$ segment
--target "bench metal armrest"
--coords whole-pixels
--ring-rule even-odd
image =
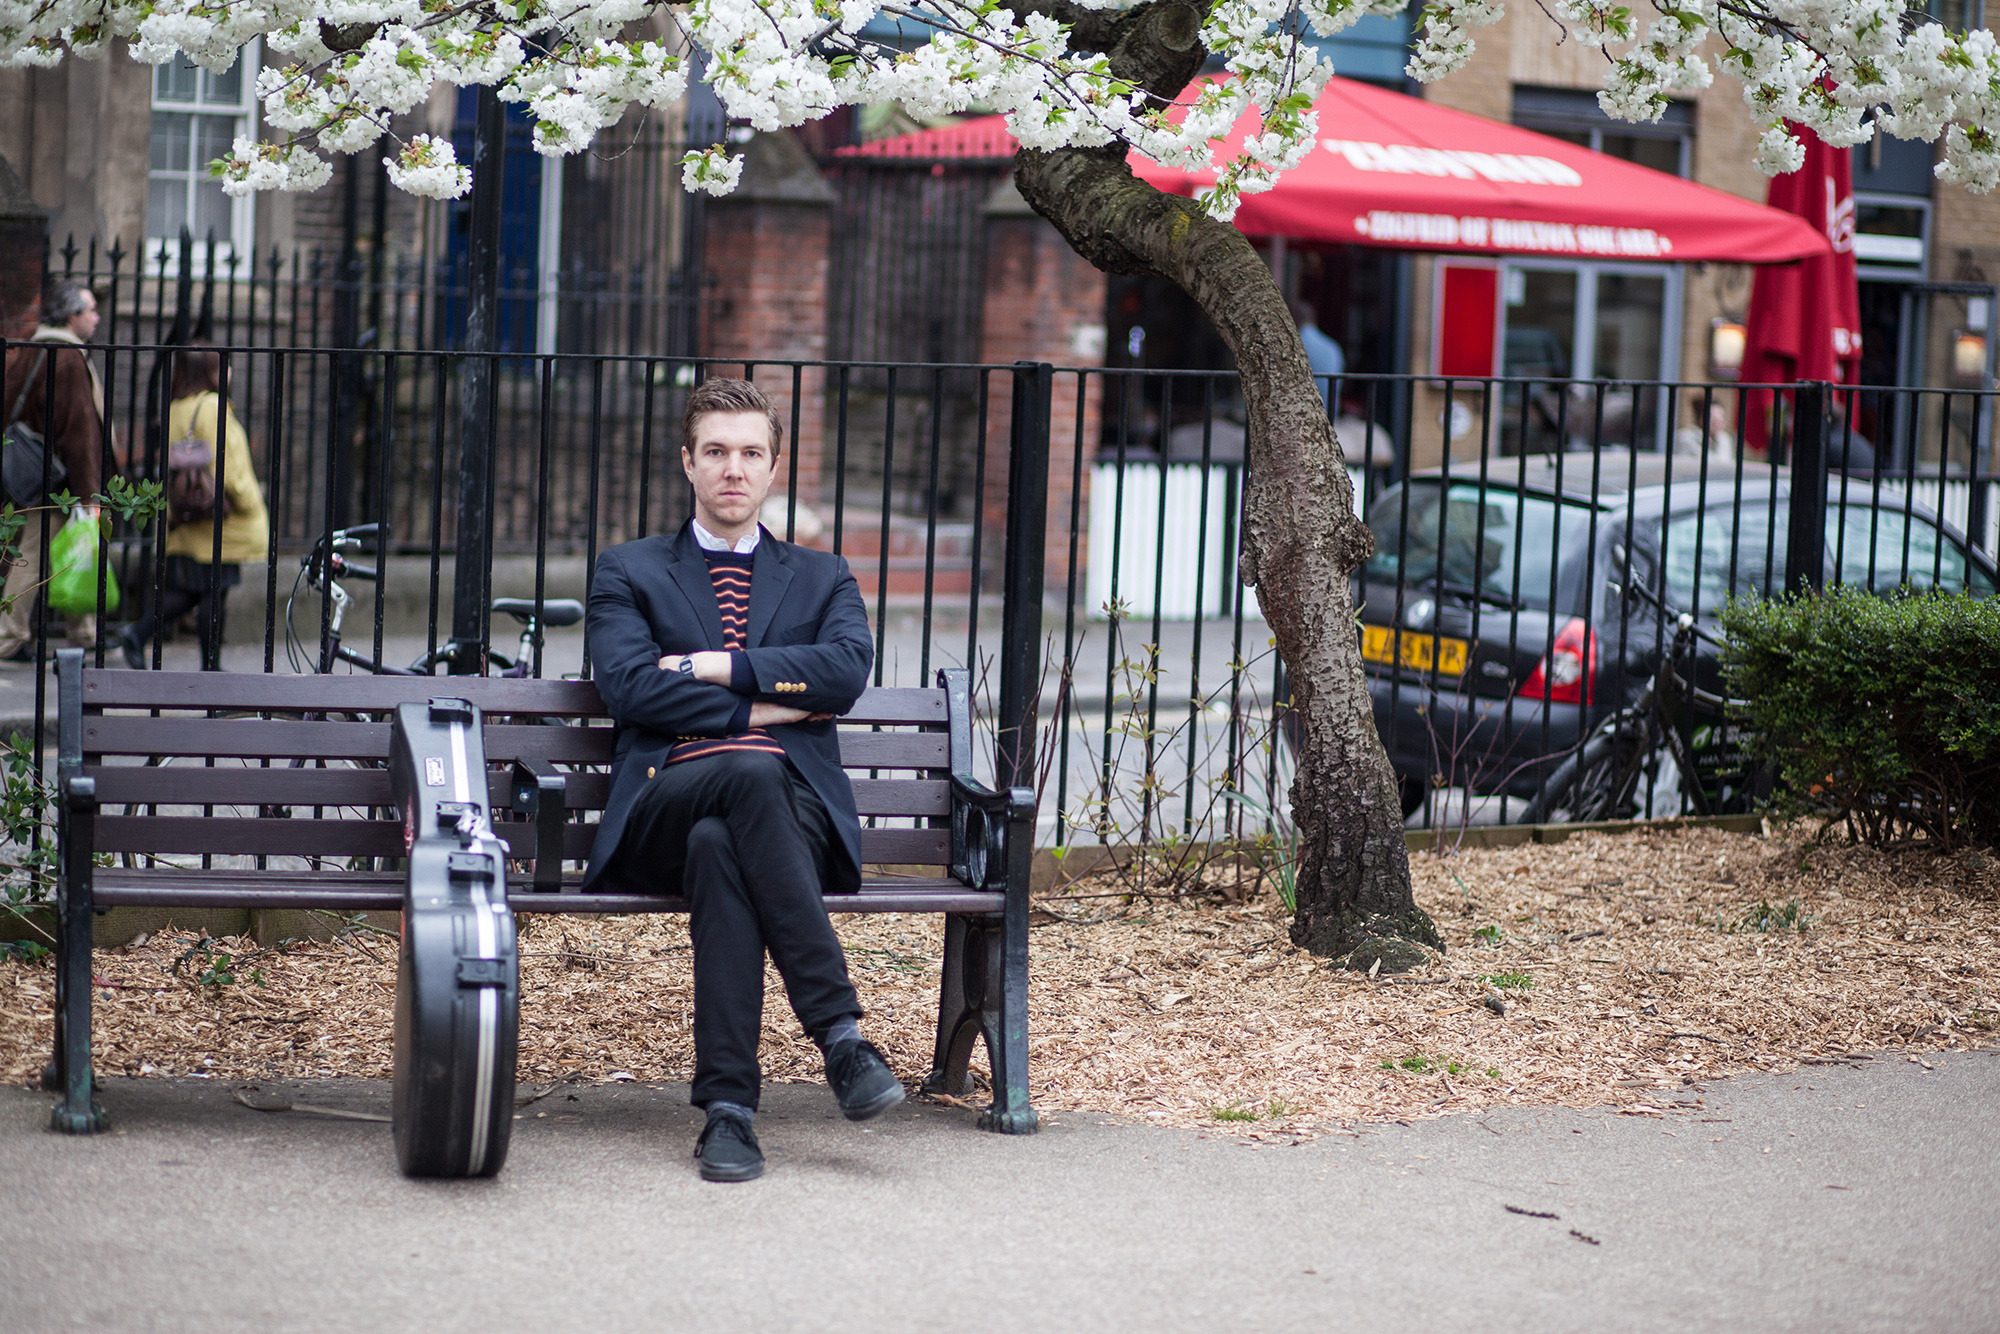
[[[100,809],[94,778],[75,773],[59,775],[57,804],[58,888],[59,903],[69,907],[89,906],[94,896],[95,821]]]
[[[74,814],[96,814],[100,807],[96,796],[94,777],[77,774],[62,775],[59,781],[61,799],[65,810]]]
[[[539,893],[560,890],[567,787],[567,777],[542,758],[518,759],[511,766],[511,809],[533,821],[536,827],[533,888]]]
[[[1034,790],[1022,786],[998,792],[966,774],[954,773],[951,778],[952,810],[952,871],[974,888],[1027,893],[1027,876],[1012,865],[1014,857],[1031,858],[1035,813]]]

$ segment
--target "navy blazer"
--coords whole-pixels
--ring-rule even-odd
[[[587,888],[602,874],[621,838],[633,803],[669,750],[682,738],[726,735],[743,697],[729,688],[658,667],[660,657],[724,648],[724,636],[708,565],[687,523],[672,537],[645,538],[608,549],[598,559],[589,599],[586,629],[595,682],[618,728],[608,800],[596,835],[584,883]],[[756,683],[752,699],[837,715],[847,712],[868,685],[874,652],[864,604],[844,558],[775,539],[766,528],[755,548],[745,652]],[[842,768],[835,721],[782,724],[766,729],[825,804],[842,853],[829,859],[828,893],[855,892],[860,880],[860,828],[851,783]],[[629,892],[675,892],[679,887],[619,885]]]

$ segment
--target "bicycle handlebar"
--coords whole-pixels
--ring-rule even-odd
[[[1702,628],[1694,616],[1671,605],[1661,595],[1642,585],[1628,582],[1623,587],[1652,605],[1665,616],[1675,621],[1678,628],[1717,647],[1722,647],[1722,641]]]

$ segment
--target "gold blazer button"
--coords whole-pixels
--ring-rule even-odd
[[[647,771],[649,779],[654,777],[656,774],[656,767],[650,765]]]

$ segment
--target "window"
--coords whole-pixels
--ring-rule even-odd
[[[1681,274],[1676,266],[1508,259],[1502,266],[1503,322],[1502,376],[1536,380],[1644,382],[1671,379],[1678,356]],[[1514,454],[1587,447],[1592,439],[1660,448],[1665,438],[1664,400],[1657,388],[1642,383],[1603,390],[1547,384],[1507,387],[1501,428],[1503,453]]]
[[[1885,493],[1883,509],[1865,507],[1829,512],[1827,537],[1829,565],[1837,563],[1840,582],[1886,594],[1906,585],[1916,588],[1968,589],[1978,596],[1992,596],[1993,582],[1975,565],[1969,565],[1965,550],[1920,514],[1909,518],[1889,505],[1894,503]]]
[[[1781,502],[1776,511],[1747,499],[1740,511],[1720,506],[1675,517],[1667,523],[1662,555],[1666,601],[1676,610],[1708,617],[1716,616],[1732,597],[1768,596],[1782,587],[1788,515]]]
[[[1592,512],[1583,505],[1563,504],[1558,532],[1558,506],[1553,498],[1467,484],[1452,484],[1440,503],[1440,484],[1418,480],[1407,487],[1408,527],[1404,526],[1405,491],[1393,489],[1378,500],[1366,518],[1377,548],[1364,567],[1367,578],[1422,588],[1441,580],[1446,592],[1546,610],[1550,605],[1552,570],[1560,552],[1565,559],[1588,546]],[[1569,605],[1578,570],[1565,570],[1556,594],[1559,605]]]
[[[1675,608],[1713,617],[1730,597],[1770,596],[1782,587],[1787,551],[1788,512],[1783,498],[1774,510],[1747,500],[1738,516],[1730,507],[1711,506],[1702,514],[1688,513],[1667,522],[1663,556],[1666,600]],[[1830,502],[1825,536],[1828,579],[1883,595],[1904,587],[1970,591],[1981,597],[1995,593],[1992,579],[1970,560],[1960,542],[1941,533],[1933,521],[1920,514],[1907,518],[1885,490],[1882,507],[1852,506],[1843,513]]]
[[[1600,109],[1594,91],[1520,86],[1514,90],[1513,119],[1516,125],[1683,178],[1689,174],[1694,127],[1692,103],[1672,101],[1658,122],[1633,123],[1612,119]]]
[[[251,198],[231,199],[208,174],[207,163],[228,153],[236,136],[253,132],[255,49],[248,49],[225,74],[213,74],[179,57],[155,68],[147,207],[148,263],[157,262],[163,240],[172,257],[184,226],[197,246],[197,256],[204,255],[206,238],[213,233],[219,257],[251,249],[253,219]]]

